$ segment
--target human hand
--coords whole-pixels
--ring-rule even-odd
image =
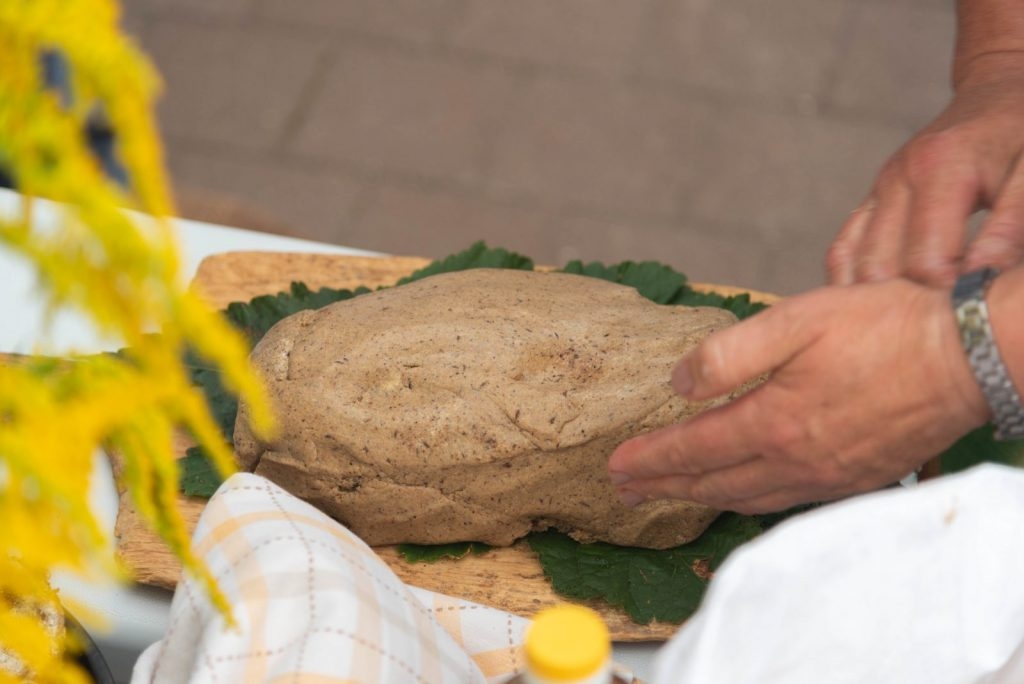
[[[866,202],[853,212],[834,241],[826,257],[829,283],[839,285],[883,280],[901,275],[931,285],[950,286],[958,275],[987,265],[1005,269],[1017,263],[1024,254],[1024,55],[1015,64],[1002,59],[997,68],[977,68],[958,87],[953,101],[941,115],[894,154],[880,171]],[[980,207],[993,210],[975,238],[968,244],[968,218]]]
[[[828,500],[884,486],[898,480],[988,418],[989,410],[965,359],[947,293],[901,279],[846,288],[825,288],[786,300],[749,319],[712,335],[680,362],[673,374],[673,388],[687,399],[702,400],[723,395],[761,374],[772,373],[765,383],[735,400],[680,423],[627,441],[614,452],[609,461],[610,476],[622,501],[632,506],[648,498],[678,498],[745,513],[781,510],[799,503]]]

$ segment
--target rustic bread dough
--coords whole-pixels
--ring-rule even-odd
[[[616,446],[629,437],[682,420],[714,402],[689,403],[676,396],[668,383],[674,363],[706,335],[735,321],[734,315],[721,309],[662,306],[645,299],[632,288],[576,275],[485,269],[436,276],[291,316],[273,327],[253,351],[252,361],[265,377],[282,426],[278,438],[268,445],[256,441],[248,427],[245,405],[240,408],[234,443],[243,466],[267,477],[341,521],[372,546],[401,542],[434,543],[475,540],[505,546],[533,530],[555,527],[578,539],[654,548],[669,548],[696,538],[715,518],[718,511],[692,502],[651,500],[631,510],[618,503],[607,475],[606,460]]]

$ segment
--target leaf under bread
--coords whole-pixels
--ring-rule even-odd
[[[191,447],[186,451],[186,455],[178,460],[179,474],[179,486],[181,493],[187,496],[209,498],[216,490],[222,481],[219,473],[200,447]]]
[[[679,624],[697,608],[711,575],[732,550],[762,533],[762,527],[756,518],[727,513],[720,516],[705,533],[691,543],[665,550],[656,550],[616,546],[604,543],[581,544],[562,534],[554,532],[533,533],[527,539],[532,549],[537,553],[544,571],[556,592],[564,596],[581,600],[600,599],[623,610],[637,623],[646,624],[654,620]]]
[[[492,548],[486,544],[478,542],[456,542],[454,543],[427,545],[406,543],[397,545],[399,552],[408,562],[434,562],[444,559],[460,559],[468,555],[482,555]]]
[[[433,275],[466,270],[476,268],[494,268],[524,270],[534,270],[534,264],[532,260],[516,253],[500,248],[489,248],[484,241],[478,241],[468,249],[432,263],[406,277],[399,280],[395,285],[401,285]]]
[[[276,294],[259,296],[247,302],[236,302],[229,304],[224,313],[231,323],[246,334],[252,346],[256,344],[275,323],[299,311],[321,308],[329,304],[351,298],[371,291],[365,287],[354,290],[323,288],[313,292],[304,283],[292,282],[289,291]]]
[[[567,263],[562,272],[589,276],[633,287],[642,295],[656,303],[691,306],[706,306],[727,309],[739,318],[743,319],[766,308],[766,304],[751,301],[749,294],[727,296],[714,292],[697,291],[689,285],[685,275],[657,262],[636,262],[626,261],[609,267],[594,261],[585,265],[579,260]]]

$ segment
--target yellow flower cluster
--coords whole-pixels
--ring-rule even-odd
[[[101,334],[124,342],[126,352],[53,362],[39,359],[0,364],[0,652],[40,681],[77,681],[80,673],[66,664],[37,607],[57,605],[48,583],[49,572],[58,568],[81,572],[116,571],[115,564],[101,552],[107,541],[87,501],[93,455],[100,445],[118,453],[120,477],[144,517],[219,600],[213,578],[190,553],[187,534],[176,506],[178,473],[171,442],[174,432],[183,429],[203,445],[223,474],[233,469],[231,455],[182,362],[187,348],[221,371],[225,384],[254,408],[254,424],[265,433],[273,424],[261,385],[247,364],[245,343],[222,318],[188,292],[180,277],[178,251],[167,217],[172,209],[151,109],[158,79],[143,56],[118,30],[118,9],[114,0],[3,0],[0,6],[0,166],[12,176],[26,204],[20,220],[0,221],[0,242],[35,264],[40,289],[51,311],[68,308],[87,314]],[[99,110],[117,133],[117,154],[131,181],[126,189],[108,179],[86,145],[83,130]],[[42,56],[49,51],[63,55],[70,68],[71,102],[66,102],[44,83]],[[31,223],[31,196],[49,197],[66,207],[59,226],[41,231]],[[0,681],[17,679],[14,673],[0,673]]]

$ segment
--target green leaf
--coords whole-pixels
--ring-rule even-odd
[[[670,303],[674,305],[697,306],[707,306],[727,309],[741,320],[767,308],[767,304],[751,301],[750,295],[745,293],[738,295],[725,296],[715,292],[699,292],[686,285]]]
[[[398,544],[398,549],[402,556],[409,562],[426,562],[431,563],[443,559],[460,559],[470,554],[475,555],[481,555],[490,550],[491,546],[478,542],[458,542],[454,543],[431,545],[409,544]]]
[[[584,264],[579,260],[569,262],[562,270],[567,273],[589,276],[633,287],[645,297],[657,303],[690,306],[707,306],[727,309],[741,319],[765,309],[768,305],[751,301],[749,294],[727,296],[714,292],[698,292],[689,285],[686,276],[666,265],[651,261],[637,263],[628,261],[609,266],[595,262]]]
[[[961,471],[983,462],[995,462],[1019,467],[1024,466],[1024,441],[996,441],[994,437],[994,428],[991,424],[976,429],[963,436],[940,456],[942,473],[952,473]]]
[[[500,248],[489,248],[481,241],[474,244],[468,249],[441,260],[437,260],[408,276],[399,280],[395,285],[401,285],[433,275],[479,268],[494,268],[532,271],[535,265],[532,260],[516,253]]]
[[[255,345],[273,325],[286,317],[303,310],[317,309],[335,302],[349,299],[357,295],[370,292],[368,288],[358,288],[354,290],[323,288],[313,292],[303,283],[293,282],[288,292],[256,297],[248,302],[234,302],[229,305],[224,313],[232,324],[246,335],[251,345]]]
[[[636,622],[646,624],[653,620],[677,624],[690,616],[700,603],[708,581],[708,573],[715,571],[735,548],[760,534],[762,529],[755,518],[728,513],[719,517],[703,535],[689,544],[662,551],[610,545],[605,543],[581,544],[562,534],[554,532],[534,533],[527,537],[556,593],[579,600],[600,599],[623,610]]]
[[[186,452],[186,456],[178,460],[180,491],[187,496],[210,498],[224,480],[200,447],[191,447]]]
[[[657,262],[649,261],[640,263],[629,261],[610,266],[605,266],[596,262],[585,264],[577,260],[568,263],[562,270],[567,273],[589,276],[633,287],[639,291],[641,295],[657,303],[664,304],[671,303],[683,289],[687,280],[685,275]]]

